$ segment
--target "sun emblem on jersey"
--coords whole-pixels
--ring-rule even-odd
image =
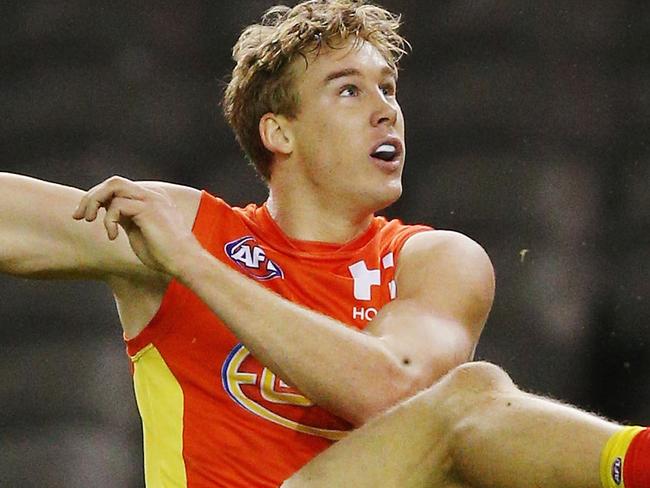
[[[233,401],[246,410],[271,422],[296,431],[338,441],[346,435],[347,431],[342,429],[341,421],[333,417],[329,422],[325,420],[319,415],[311,401],[305,397],[296,389],[286,384],[268,369],[261,365],[242,344],[238,344],[230,353],[223,365],[221,373],[223,387]]]
[[[256,279],[262,281],[267,281],[276,278],[284,279],[284,274],[281,268],[273,261],[267,258],[265,253],[252,236],[244,236],[233,241],[226,243],[224,247],[225,253],[251,276]]]

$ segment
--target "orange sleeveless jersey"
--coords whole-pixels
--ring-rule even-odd
[[[189,290],[177,282],[172,281],[154,318],[140,334],[127,342],[127,351],[132,360],[135,392],[143,424],[146,483],[148,487],[230,488],[275,487],[349,430],[350,424],[315,405],[257,361],[218,318]],[[200,243],[217,258],[291,301],[321,312],[361,330],[385,304],[396,296],[394,274],[399,251],[408,237],[429,227],[403,225],[400,221],[376,217],[363,235],[344,245],[292,240],[282,233],[270,216],[265,206],[250,205],[243,209],[230,207],[223,201],[203,192],[193,231]]]

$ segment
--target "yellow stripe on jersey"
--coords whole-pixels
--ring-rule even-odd
[[[187,484],[186,470],[183,458],[183,396],[182,389],[157,349],[151,343],[132,358],[134,365],[134,385],[137,403],[142,418],[144,443],[145,482],[147,487],[156,488],[185,488]]]

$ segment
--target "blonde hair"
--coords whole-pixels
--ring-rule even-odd
[[[259,134],[259,122],[262,116],[268,112],[289,117],[296,117],[299,107],[299,99],[293,87],[290,66],[299,55],[307,62],[307,55],[315,53],[323,46],[332,47],[336,41],[353,39],[355,47],[365,40],[373,45],[396,72],[399,59],[410,45],[398,32],[400,17],[378,6],[368,4],[362,0],[308,0],[293,7],[277,6],[270,9],[263,16],[260,24],[253,24],[243,31],[233,49],[232,54],[236,65],[224,94],[223,105],[225,116],[246,156],[265,180],[269,180],[273,154],[265,148]]]

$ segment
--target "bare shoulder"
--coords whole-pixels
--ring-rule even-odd
[[[472,239],[456,231],[435,230],[416,234],[407,240],[399,256],[396,277],[399,298],[413,298],[430,304],[443,314],[456,317],[464,317],[466,323],[482,324],[490,310],[494,295],[494,272],[491,261],[482,246]]]
[[[196,188],[172,183],[157,181],[143,181],[141,184],[152,190],[161,191],[168,195],[183,215],[185,221],[190,229],[193,224],[200,204],[202,192]]]
[[[469,237],[459,232],[446,230],[430,230],[432,231],[421,232],[413,235],[404,244],[401,254],[401,260],[421,260],[420,264],[426,264],[427,262],[443,260],[469,260],[476,265],[484,264],[485,265],[490,264],[489,258],[486,252],[481,245]]]
[[[385,305],[364,331],[382,338],[390,349],[402,357],[410,357],[413,376],[411,391],[427,387],[451,369],[472,357],[492,305],[494,290],[494,274],[490,260],[482,247],[473,240],[457,232],[437,230],[413,234],[405,243],[398,257],[395,279],[397,295],[396,299]]]

